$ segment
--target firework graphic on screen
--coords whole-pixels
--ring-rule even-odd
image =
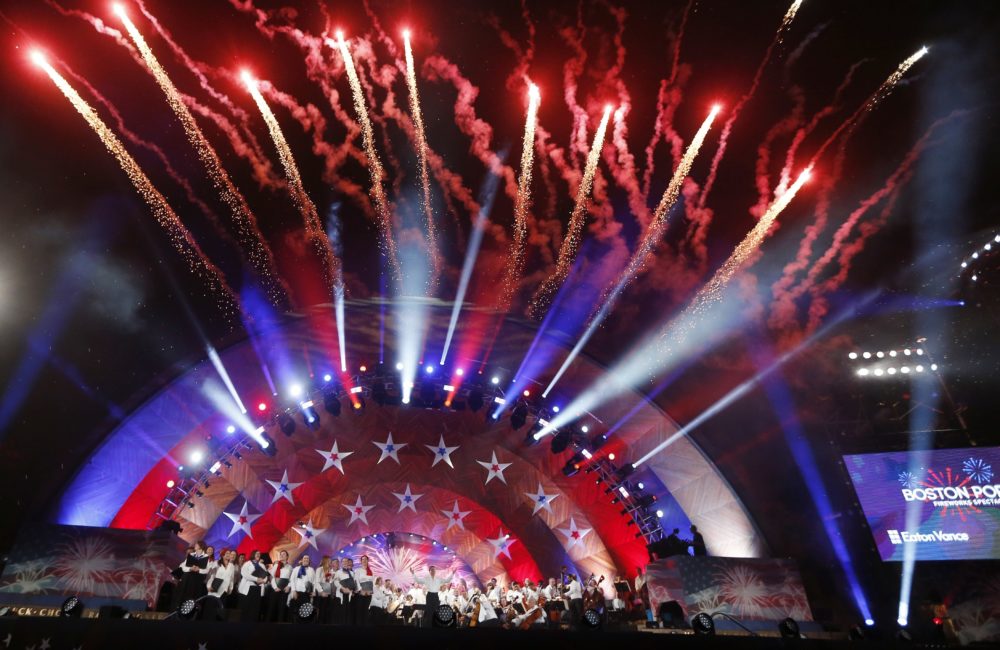
[[[981,458],[969,458],[963,462],[963,470],[969,479],[979,484],[987,483],[993,478],[992,466]]]

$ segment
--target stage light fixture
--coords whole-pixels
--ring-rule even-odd
[[[580,429],[584,434],[589,433],[589,427],[586,425],[582,425],[580,428]]]
[[[335,417],[340,415],[342,406],[340,401],[335,392],[328,392],[324,394],[324,407],[327,412]]]
[[[328,373],[327,373],[323,375],[323,380],[328,383],[328,382],[332,381],[332,375]]]
[[[612,461],[616,460],[616,456],[613,452],[608,454],[608,459]]]
[[[316,608],[312,603],[307,601],[298,606],[296,610],[296,617],[299,622],[304,623],[312,622],[315,618],[316,614]]]
[[[779,622],[778,627],[781,637],[787,639],[800,638],[800,630],[798,624],[794,619],[788,617]]]
[[[856,360],[858,357],[858,356],[857,352],[851,352],[848,354],[848,358],[852,360]]]
[[[479,388],[475,388],[470,391],[468,398],[468,407],[474,412],[478,412],[484,405],[484,397],[482,392]]]
[[[292,417],[283,411],[278,418],[278,423],[281,430],[287,437],[291,437],[296,429],[296,425]]]
[[[59,616],[65,617],[80,618],[83,612],[84,605],[77,595],[71,595],[62,603]]]
[[[173,489],[175,485],[175,481],[171,479],[167,481],[166,486],[169,489]]]
[[[359,415],[365,411],[366,405],[364,398],[359,396],[356,401],[352,403],[353,408],[352,409],[354,413]]]
[[[862,357],[865,359],[869,359],[872,357],[872,353],[867,351],[866,351],[862,353]]]
[[[197,615],[199,607],[198,601],[194,599],[184,600],[176,611],[177,617],[187,620],[191,620]]]
[[[432,625],[436,628],[453,628],[456,623],[456,619],[454,610],[449,605],[441,604],[435,610],[433,614]]]
[[[275,441],[262,431],[263,427],[259,432],[260,440],[260,450],[266,455],[270,457],[276,456],[277,451]]]
[[[294,398],[298,398],[303,394],[304,390],[301,384],[296,384],[291,385],[289,389],[289,393],[290,397]]]
[[[433,365],[427,365],[425,369],[426,374],[433,374],[435,370]]]
[[[359,371],[362,373],[368,372],[367,371],[368,369],[366,365],[362,365],[359,367]]]
[[[639,490],[643,490],[644,488],[644,484],[643,482],[639,482],[637,483],[637,487]]]
[[[398,371],[402,371],[404,367],[404,364],[401,362],[397,362],[395,365],[395,369]]]
[[[201,463],[204,458],[204,453],[200,450],[195,450],[190,454],[189,459],[191,465],[197,465]]]
[[[584,627],[593,630],[600,629],[602,622],[601,614],[596,610],[591,608],[586,610],[585,610],[582,616],[582,622]]]
[[[236,426],[231,424],[226,428],[226,433],[231,435],[236,433]]]
[[[696,635],[704,635],[711,636],[715,635],[715,628],[714,621],[710,615],[704,612],[701,612],[692,618],[691,625]]]
[[[320,426],[320,420],[318,414],[313,406],[311,401],[308,406],[304,406],[302,412],[302,418],[307,427],[313,430],[318,430]]]
[[[259,412],[263,412],[267,410],[267,404],[264,402],[260,402],[257,406],[257,408]]]
[[[512,428],[516,431],[525,425],[528,412],[527,406],[523,401],[519,401],[512,411],[510,420]]]
[[[494,385],[498,385],[500,382],[500,378],[497,376],[493,376],[491,379],[491,383]]]
[[[575,475],[579,472],[580,465],[575,456],[566,463],[562,469],[562,473],[567,477],[571,477]]]
[[[567,449],[571,441],[571,435],[569,431],[565,429],[560,429],[551,439],[550,449],[553,454],[561,454]]]
[[[873,619],[869,618],[865,620],[865,625],[868,627],[872,627],[875,625],[875,621]]]
[[[664,516],[664,512],[661,510],[657,510],[656,513],[657,518],[663,518]]]

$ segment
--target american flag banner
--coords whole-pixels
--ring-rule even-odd
[[[658,612],[661,603],[676,600],[684,610],[687,620],[701,612],[710,614],[723,613],[741,620],[775,621],[790,617],[798,621],[812,621],[812,615],[795,561],[784,559],[755,559],[712,557],[676,556],[649,564],[647,571],[650,601],[654,612]]]
[[[33,524],[22,527],[0,579],[0,595],[14,595],[23,596],[76,595],[84,599],[88,597],[142,601],[153,607],[164,581],[169,578],[169,572],[182,561],[186,545],[181,539],[167,531],[142,531],[46,524]]]

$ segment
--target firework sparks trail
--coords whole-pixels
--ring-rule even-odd
[[[363,146],[366,152],[371,183],[371,194],[373,199],[382,236],[382,247],[390,266],[393,275],[398,284],[402,278],[393,231],[392,216],[383,185],[384,169],[375,149],[373,128],[368,114],[363,91],[350,51],[342,33],[338,31],[336,41],[328,39],[326,43],[340,52],[352,92],[354,106],[361,129]]]
[[[122,116],[115,105],[101,93],[83,77],[64,64],[62,64],[63,69],[73,80],[76,84],[83,87],[112,117],[119,133],[129,142],[150,152],[162,163],[168,175],[184,192],[185,196],[190,203],[198,208],[215,230],[218,235],[227,242],[236,245],[231,237],[220,222],[214,211],[196,195],[190,183],[173,165],[162,149],[158,145],[143,138],[127,127]]]
[[[173,245],[195,273],[207,283],[215,293],[229,298],[223,309],[229,313],[238,302],[236,295],[227,283],[221,271],[206,257],[193,237],[167,202],[165,198],[154,186],[114,133],[72,86],[57,72],[39,51],[32,54],[32,61],[44,70],[49,77],[100,138],[107,149],[115,158],[142,198],[150,207],[156,219],[167,232]]]
[[[285,301],[288,292],[278,277],[273,256],[257,225],[256,219],[242,196],[223,167],[217,153],[207,140],[181,96],[139,31],[121,5],[115,5],[115,11],[142,57],[144,62],[165,95],[171,108],[181,123],[188,139],[203,164],[214,187],[230,211],[236,227],[238,239],[264,284],[272,301],[279,305]]]
[[[919,157],[932,143],[932,137],[936,130],[950,121],[966,115],[968,111],[956,111],[934,122],[910,150],[881,187],[858,205],[841,224],[835,232],[830,246],[809,270],[801,283],[779,294],[775,294],[776,301],[769,324],[773,327],[784,327],[791,323],[795,315],[794,301],[807,292],[812,293],[814,302],[818,296],[839,288],[849,273],[851,260],[873,232],[862,233],[862,237],[850,246],[845,245],[847,238],[864,216],[873,208],[899,190],[910,178],[913,166]],[[840,254],[840,271],[825,281],[821,288],[816,286],[823,271]],[[816,316],[825,313],[825,306],[818,306]],[[817,320],[811,314],[811,320]]]
[[[409,105],[413,123],[422,193],[420,203],[425,216],[425,226],[432,267],[428,282],[428,293],[433,294],[442,270],[442,260],[438,247],[435,220],[431,201],[430,182],[428,174],[427,143],[420,103],[415,69],[410,40],[410,33],[408,29],[403,33],[406,65],[406,78],[409,95]]]
[[[586,166],[577,191],[574,205],[560,249],[555,270],[542,284],[537,290],[531,301],[530,309],[532,317],[539,318],[547,309],[554,293],[566,278],[575,259],[580,243],[580,238],[586,216],[588,200],[603,146],[607,126],[610,118],[612,107],[608,106],[595,133],[592,145],[586,161]]]
[[[321,220],[314,204],[305,190],[297,164],[275,116],[259,90],[257,81],[245,70],[241,75],[243,81],[259,109],[277,150],[288,181],[294,202],[302,214],[305,222],[306,232],[321,258],[326,262],[330,288],[342,291],[341,265],[330,246]]]
[[[649,222],[649,209],[647,203],[647,196],[643,191],[638,180],[634,156],[628,148],[628,132],[625,120],[626,106],[622,105],[615,111],[612,138],[617,160],[612,155],[608,155],[609,168],[619,186],[627,192],[629,208],[641,227],[646,227]]]
[[[529,97],[522,151],[517,193],[514,208],[514,228],[513,239],[501,291],[499,310],[504,313],[509,310],[517,291],[525,262],[525,252],[528,228],[527,221],[530,204],[532,174],[535,145],[535,133],[537,118],[537,112],[540,102],[540,93],[537,85],[531,84],[529,88]]]
[[[718,147],[712,160],[709,172],[698,202],[698,209],[703,209],[716,180],[719,165],[727,148],[728,140],[735,122],[743,108],[756,92],[760,84],[763,73],[771,58],[774,49],[781,41],[785,32],[790,26],[803,0],[794,0],[784,16],[781,24],[766,51],[754,74],[750,87],[733,108],[722,130]]]
[[[671,210],[679,195],[683,183],[688,174],[714,120],[722,108],[716,104],[712,109],[688,146],[655,211],[652,219],[637,248],[611,288],[605,292],[600,307],[591,319],[586,329],[549,383],[542,395],[546,397],[613,309],[620,295],[642,269],[655,246],[661,239]]]

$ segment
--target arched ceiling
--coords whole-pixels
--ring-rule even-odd
[[[218,545],[303,552],[296,526],[306,521],[321,530],[318,551],[329,554],[365,535],[383,531],[412,532],[448,545],[482,578],[505,572],[516,578],[549,576],[568,561],[587,573],[629,573],[646,559],[645,542],[589,472],[567,477],[561,471],[572,452],[552,454],[547,443],[525,446],[525,427],[514,431],[507,417],[495,422],[487,417],[488,407],[477,413],[377,405],[369,398],[362,413],[345,407],[338,418],[323,411],[317,398],[320,426],[313,431],[299,419],[291,437],[272,424],[267,431],[276,442],[277,454],[247,453],[220,472],[178,516],[185,539],[205,538]],[[207,359],[174,380],[126,418],[87,459],[60,498],[54,516],[58,523],[143,528],[168,491],[166,484],[193,449],[205,447],[205,436],[221,437],[228,420],[206,395],[222,383]],[[705,531],[713,554],[741,557],[761,556],[764,544],[739,499],[715,467],[690,439],[681,438],[641,468],[640,480],[659,497],[666,527],[693,522]],[[275,408],[283,399],[271,395],[261,360],[278,386],[292,378],[317,385],[340,365],[337,341],[328,313],[289,318],[263,340],[241,342],[221,352],[222,361],[244,403],[252,406],[262,399]],[[598,454],[616,453],[618,463],[634,460],[678,430],[676,423],[637,393],[604,406],[587,420],[594,432],[613,430],[611,438]],[[347,308],[346,336],[348,365],[356,371],[361,364],[394,363],[396,325],[391,304],[384,312],[374,303],[350,303]],[[510,320],[504,324],[488,359],[454,358],[454,366],[500,374],[507,382],[537,333],[530,326]],[[570,368],[553,398],[565,397],[602,378],[603,368],[583,356]],[[438,358],[450,310],[432,306],[426,347],[428,358]],[[230,537],[232,522],[223,513],[238,513],[245,502],[253,515],[252,539],[239,532]],[[335,439],[341,451],[353,452],[343,462],[344,472],[328,467],[317,450],[329,450]],[[441,435],[456,450],[450,455],[455,468],[441,462],[432,467],[433,453],[425,445],[437,445]],[[489,461],[493,453],[508,466],[503,476],[486,483],[487,471],[477,461]],[[384,442],[390,432],[399,449],[399,464],[390,458],[379,462],[381,451],[373,442]],[[280,481],[287,470],[294,502],[275,498],[269,481]],[[352,521],[346,505],[359,498],[372,507],[365,522]],[[463,530],[449,526],[445,514],[456,502],[467,515]],[[420,496],[412,511],[399,512],[398,497],[407,487]],[[535,509],[531,496],[540,488],[550,497],[550,508]],[[510,534],[509,558],[489,542],[503,534]],[[566,534],[572,520],[578,530],[592,530],[574,545]],[[461,322],[454,339],[460,343],[469,336]]]

